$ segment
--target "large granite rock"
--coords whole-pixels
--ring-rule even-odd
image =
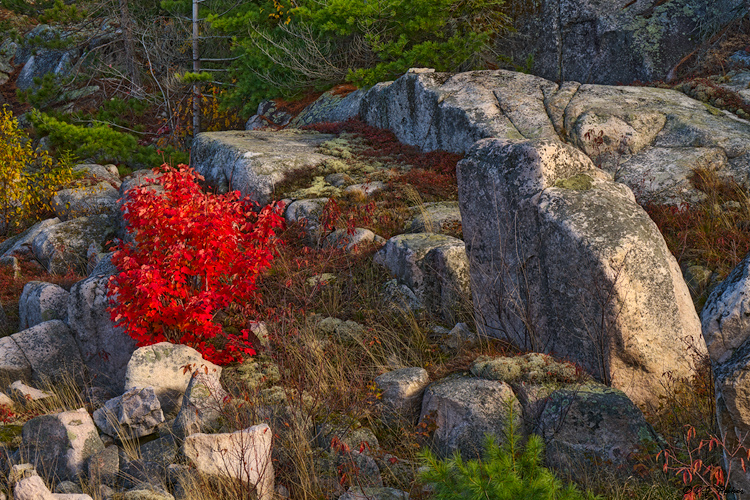
[[[691,186],[687,178],[694,168],[706,168],[741,183],[747,181],[750,162],[749,148],[750,123],[672,90],[643,87],[623,87],[581,84],[574,81],[556,83],[534,76],[503,70],[450,74],[415,68],[394,82],[379,83],[370,89],[362,100],[359,114],[368,124],[393,131],[399,140],[428,151],[440,149],[465,154],[478,139],[493,137],[511,140],[560,138],[583,149],[594,161],[632,189],[640,202],[679,204],[699,201],[703,195]],[[673,5],[684,0],[673,0],[667,3]]]
[[[33,381],[40,384],[47,384],[59,382],[67,378],[80,384],[84,381],[84,365],[77,347],[73,339],[72,333],[68,326],[61,320],[51,320],[39,324],[10,336],[23,354],[31,368],[31,376]]]
[[[595,167],[587,156],[570,146],[554,141],[513,142],[487,139],[478,143],[467,158],[458,164],[459,199],[471,271],[473,297],[478,326],[482,333],[508,340],[522,349],[554,353],[577,362],[601,380],[622,390],[638,404],[656,403],[663,389],[662,376],[668,371],[677,377],[693,374],[686,352],[686,339],[700,352],[705,350],[698,318],[680,270],[657,228],[624,185],[612,182],[608,174]]]
[[[29,460],[47,480],[67,480],[76,481],[86,473],[86,466],[89,458],[103,450],[104,446],[100,438],[93,421],[85,409],[82,409],[37,417],[24,423],[22,434],[24,451]]]
[[[71,289],[68,310],[68,322],[84,362],[88,369],[91,381],[94,385],[106,388],[117,395],[123,392],[126,369],[127,365],[136,346],[136,342],[123,329],[114,325],[107,309],[110,304],[107,294],[108,279],[117,270],[106,259],[89,277],[76,283]]]
[[[231,189],[239,191],[262,205],[268,204],[274,197],[278,199],[281,195],[274,192],[274,186],[284,179],[285,174],[298,168],[315,166],[332,157],[316,153],[316,147],[333,137],[329,135],[291,130],[274,132],[264,131],[246,131],[208,132],[199,134],[193,142],[191,157],[191,166],[199,173],[205,177],[207,183],[223,192]]]
[[[265,423],[232,433],[218,434],[195,433],[187,437],[182,448],[183,453],[199,472],[210,475],[237,479],[255,486],[257,498],[261,500],[271,500],[274,496],[274,470],[271,458],[272,431]]]
[[[60,190],[53,196],[51,204],[56,216],[63,221],[82,216],[105,214],[115,214],[117,210],[117,201],[119,197],[119,191],[108,182],[104,181],[93,185],[86,185]]]
[[[725,467],[731,470],[730,480],[734,488],[750,492],[750,471],[744,472],[739,456],[732,459],[729,455],[741,446],[750,447],[750,421],[750,321],[748,321],[748,310],[750,306],[750,253],[736,266],[725,280],[712,291],[701,313],[703,332],[712,364],[714,376],[717,418],[722,439],[727,443],[724,455]]]
[[[511,49],[516,63],[521,64],[531,56],[533,61],[531,72],[552,80],[575,80],[587,83],[615,84],[666,79],[674,66],[716,30],[737,16],[745,6],[742,0],[674,0],[655,2],[648,0],[542,0],[521,17],[517,25],[518,33],[510,39],[515,42],[501,47],[501,51]]]

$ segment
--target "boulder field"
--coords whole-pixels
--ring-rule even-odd
[[[692,374],[688,347],[710,355],[716,376],[718,416],[723,435],[742,440],[750,426],[744,375],[748,369],[746,312],[747,258],[710,297],[700,321],[680,270],[658,230],[638,202],[678,204],[702,199],[686,180],[693,168],[708,168],[740,182],[747,180],[750,157],[750,123],[671,90],[557,83],[524,74],[498,70],[448,75],[418,68],[397,79],[344,97],[326,94],[290,122],[295,125],[359,117],[368,124],[393,131],[400,140],[428,151],[441,149],[466,155],[458,166],[458,204],[430,205],[408,225],[411,232],[387,240],[374,258],[393,275],[392,290],[409,307],[427,309],[454,325],[457,303],[470,296],[478,332],[457,325],[450,334],[456,342],[489,336],[509,341],[528,354],[512,358],[480,356],[467,371],[432,381],[421,366],[385,372],[374,380],[381,392],[378,414],[384,421],[435,427],[430,442],[441,457],[458,450],[466,457],[479,456],[483,434],[500,435],[513,417],[523,431],[541,434],[548,448],[548,463],[562,470],[578,463],[608,463],[630,471],[634,454],[659,448],[660,440],[638,409],[656,404],[665,372],[683,378]],[[87,372],[100,397],[91,399],[92,413],[81,410],[37,417],[23,425],[21,452],[9,460],[17,498],[59,498],[45,487],[86,478],[99,481],[108,493],[150,490],[156,498],[181,498],[186,478],[196,471],[240,479],[255,489],[260,499],[271,498],[275,490],[270,436],[298,417],[278,402],[270,418],[230,432],[216,418],[228,410],[220,371],[183,346],[163,344],[136,349],[131,339],[111,324],[106,308],[106,281],[113,270],[102,247],[107,234],[125,234],[107,187],[101,194],[80,193],[85,215],[65,213],[77,193],[65,193],[58,218],[41,223],[0,247],[2,263],[33,255],[54,273],[57,262],[77,262],[89,275],[68,292],[40,282],[28,283],[21,302],[22,331],[0,340],[0,375],[13,384],[6,392],[20,404],[46,396],[33,387],[55,376],[64,365]],[[327,135],[287,128],[202,134],[195,138],[191,164],[217,190],[237,189],[261,202],[287,194],[274,192],[288,170],[334,160]],[[309,424],[307,438],[329,453],[320,468],[336,470],[346,452],[362,473],[362,486],[372,498],[409,497],[382,485],[388,465],[377,456],[377,440],[370,430],[333,422]],[[327,196],[356,185],[365,199],[376,188],[365,171],[352,176],[328,176],[314,189],[288,197],[287,220],[307,219],[309,245],[338,244],[336,238],[321,239],[319,216]],[[321,336],[357,336],[359,324],[326,317],[315,323]],[[152,436],[135,461],[122,451],[122,436]],[[267,360],[250,359],[270,391],[279,379]],[[49,230],[76,221],[75,244],[45,245],[65,232]],[[112,190],[141,182],[145,176],[140,172]],[[748,484],[746,475],[733,468],[733,483]],[[331,450],[331,435],[350,449]],[[221,449],[231,449],[236,462],[227,460]],[[341,492],[341,499],[357,498],[358,492]],[[361,237],[378,243],[378,235],[362,233]],[[187,365],[203,366],[196,372],[180,369]],[[84,231],[106,228],[103,234]]]

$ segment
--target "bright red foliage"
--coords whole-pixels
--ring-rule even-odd
[[[123,207],[123,215],[135,243],[120,244],[113,256],[113,262],[121,272],[109,280],[109,295],[116,298],[110,311],[112,320],[119,326],[123,326],[141,347],[164,341],[188,345],[200,351],[206,359],[218,364],[225,364],[255,353],[248,341],[248,330],[242,330],[242,337],[224,332],[221,325],[214,321],[214,315],[232,303],[245,307],[260,300],[256,293],[256,277],[268,267],[276,252],[277,241],[274,229],[282,226],[281,205],[266,206],[257,214],[253,211],[254,203],[236,191],[220,195],[207,194],[202,191],[196,181],[204,178],[187,166],[179,164],[179,171],[162,164],[161,176],[153,181],[164,188],[163,193],[142,185],[131,190]]]

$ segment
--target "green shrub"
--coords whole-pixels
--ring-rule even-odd
[[[566,486],[549,470],[542,466],[542,457],[544,449],[542,438],[537,435],[531,435],[523,447],[520,443],[521,439],[516,432],[516,425],[511,406],[508,411],[507,426],[504,432],[505,441],[502,447],[498,446],[491,435],[486,436],[484,460],[472,460],[465,462],[457,451],[451,459],[439,460],[428,450],[423,451],[420,455],[427,468],[421,475],[421,480],[433,487],[433,498],[440,500],[515,500],[519,499],[534,500],[577,500],[586,498],[591,500],[600,498],[589,492],[582,493],[575,484],[570,483]]]
[[[145,168],[164,163],[165,159],[175,163],[188,162],[188,155],[171,146],[167,146],[158,149],[152,145],[144,146],[138,144],[138,139],[132,134],[117,131],[105,124],[91,124],[87,126],[74,124],[44,113],[37,112],[32,115],[32,122],[39,136],[48,136],[52,146],[59,151],[72,149],[72,154],[78,158],[89,159],[102,163],[124,163],[133,168]]]
[[[508,29],[510,21],[503,11],[505,0],[383,0],[376,2],[365,0],[331,0],[324,2],[301,0],[291,5],[285,0],[250,2],[245,10],[233,16],[213,17],[212,22],[214,27],[236,35],[235,48],[239,57],[233,67],[237,81],[235,97],[250,98],[249,108],[263,98],[278,97],[278,92],[292,93],[312,87],[339,83],[345,79],[360,86],[368,86],[380,81],[393,79],[412,67],[432,67],[439,71],[455,71],[485,68],[498,62],[498,56],[493,49],[495,36]]]

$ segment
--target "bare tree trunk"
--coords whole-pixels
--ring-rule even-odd
[[[192,41],[193,57],[193,73],[200,73],[199,40],[199,0],[193,0],[192,5],[192,19],[193,37]],[[196,81],[193,85],[193,115],[192,119],[193,131],[193,138],[200,132],[200,104],[201,96],[199,82]]]
[[[133,21],[129,9],[128,0],[119,0],[120,12],[120,22],[123,32],[125,48],[125,58],[126,72],[130,81],[132,90],[139,93],[141,86],[140,76],[138,70],[135,58],[135,43],[133,37]]]

